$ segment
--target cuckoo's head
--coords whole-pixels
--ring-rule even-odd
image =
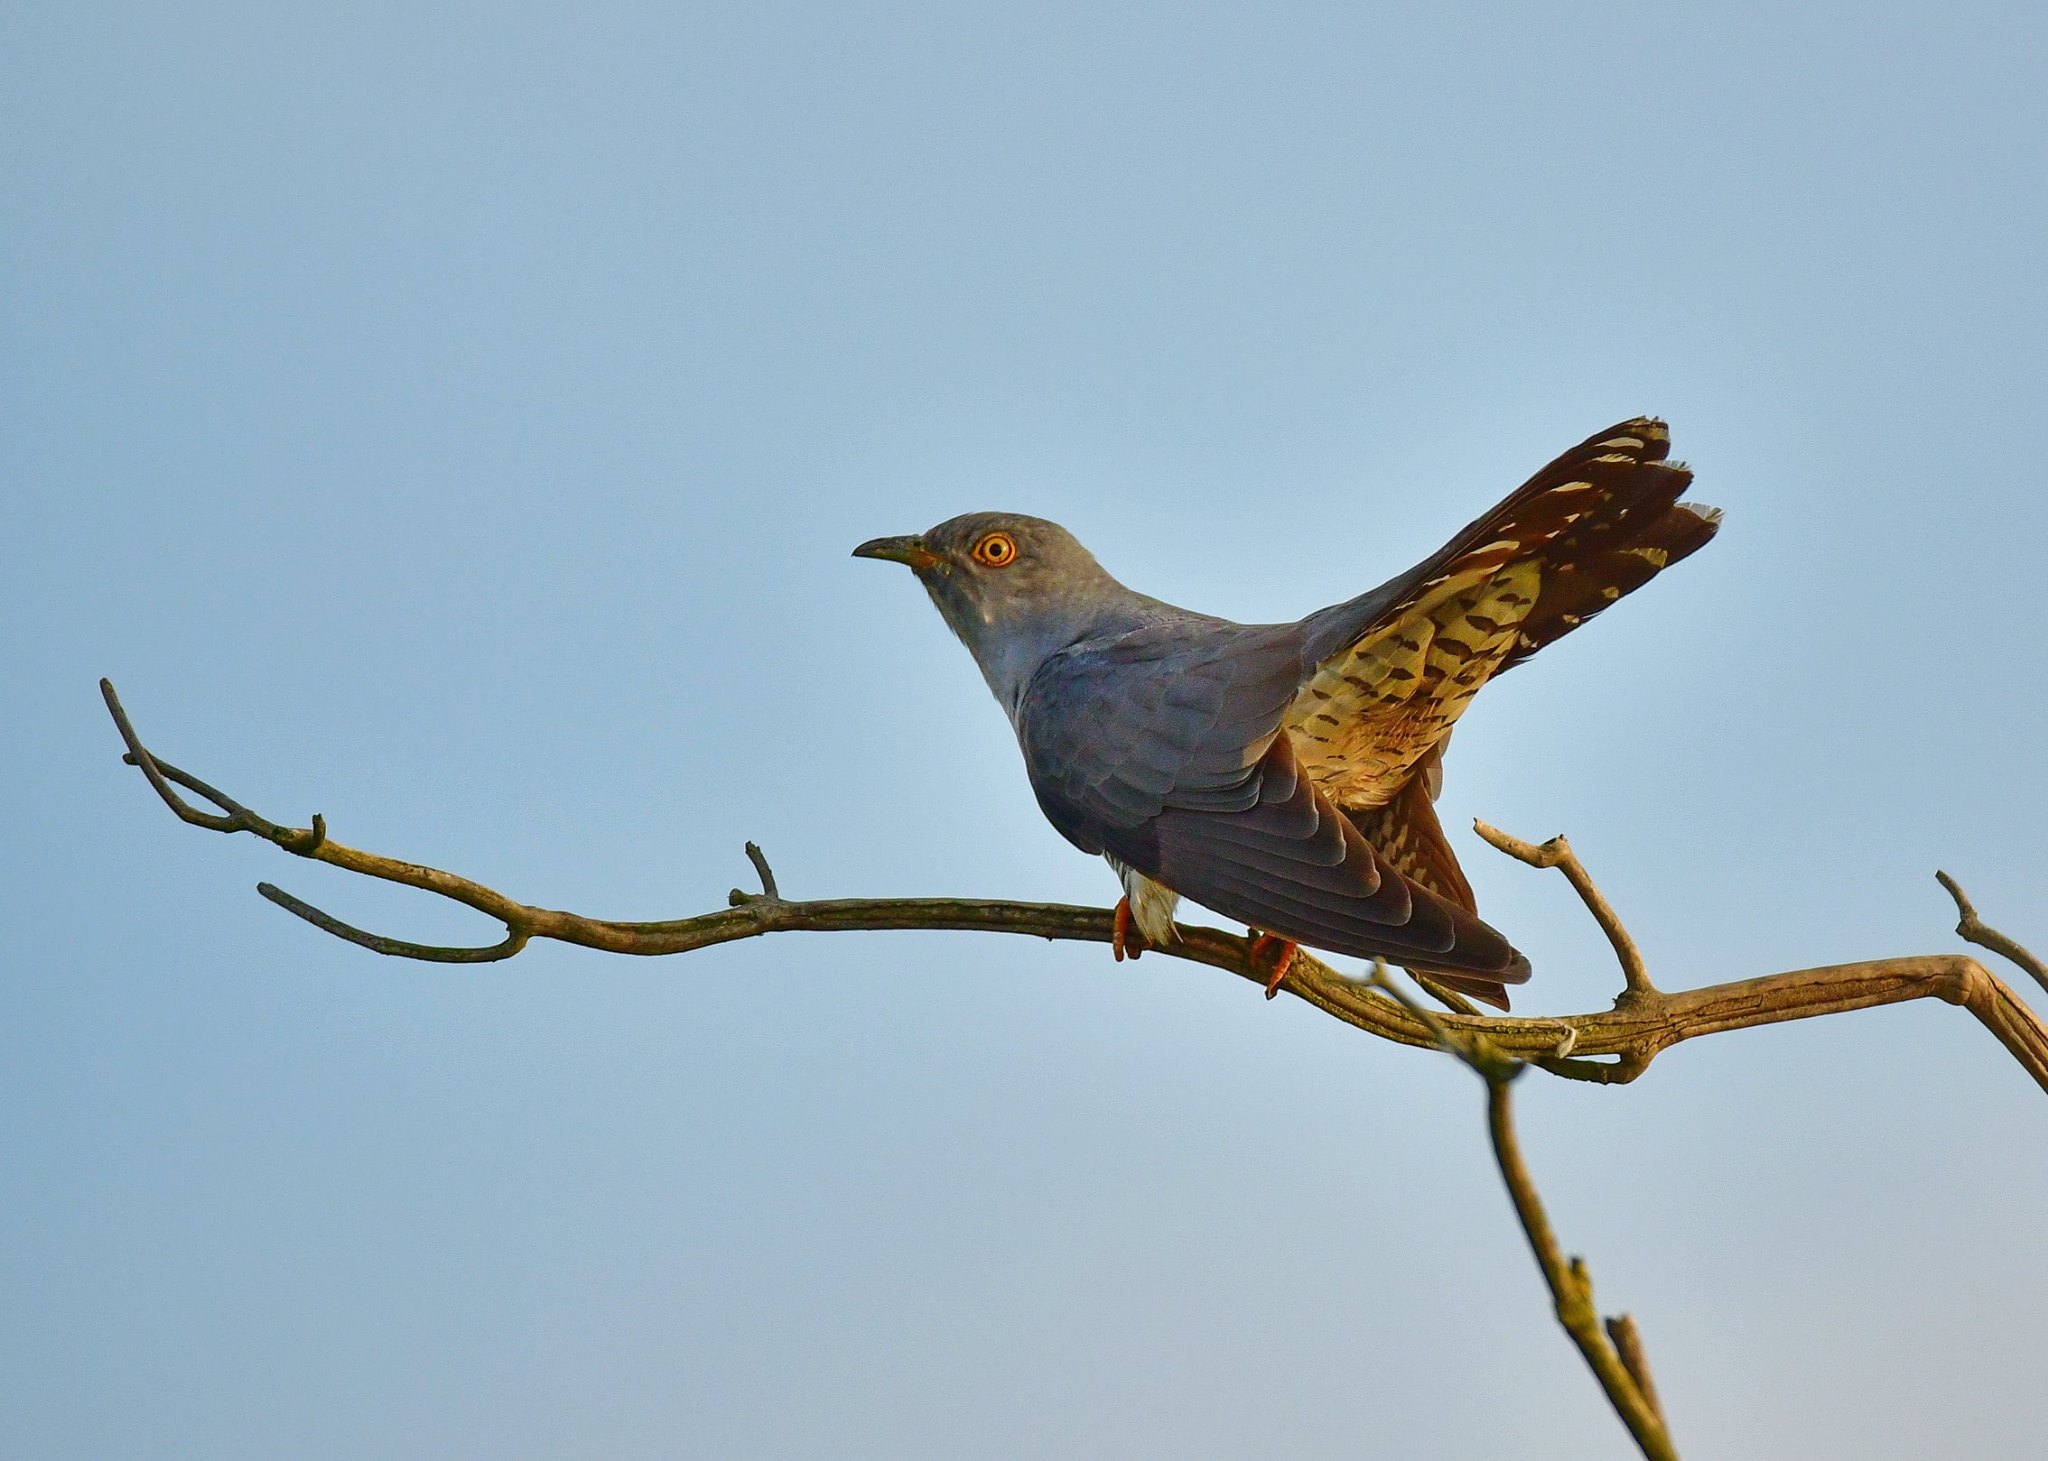
[[[999,700],[1012,708],[1025,683],[1047,656],[1101,630],[1107,617],[1139,598],[1114,580],[1069,532],[1050,521],[1014,513],[984,512],[955,517],[921,534],[873,539],[854,549],[854,556],[901,562],[912,569],[951,628],[973,654]]]

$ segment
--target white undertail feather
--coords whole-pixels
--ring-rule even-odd
[[[1178,893],[1150,879],[1106,853],[1104,858],[1117,872],[1130,905],[1133,921],[1147,940],[1157,946],[1175,942],[1174,916],[1180,897]]]

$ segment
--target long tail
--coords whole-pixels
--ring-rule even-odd
[[[1516,665],[1646,583],[1659,572],[1703,547],[1718,530],[1720,510],[1678,500],[1693,478],[1689,467],[1666,460],[1670,445],[1669,429],[1659,419],[1637,418],[1609,428],[1555,459],[1476,527],[1505,537],[1509,530],[1539,542],[1540,591],[1522,621],[1515,645],[1494,673]]]
[[[1414,883],[1467,913],[1477,912],[1471,891],[1432,807],[1442,746],[1466,704],[1487,680],[1568,633],[1707,543],[1719,527],[1720,511],[1678,500],[1693,478],[1688,467],[1667,460],[1671,438],[1663,421],[1636,417],[1594,435],[1559,456],[1424,562],[1370,594],[1310,617],[1308,653],[1319,666],[1290,711],[1305,767],[1376,851]],[[1470,971],[1439,971],[1415,966],[1486,1002],[1506,1008],[1505,988]]]

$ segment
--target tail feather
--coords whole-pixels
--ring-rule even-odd
[[[1443,745],[1463,708],[1484,682],[1570,632],[1712,540],[1720,520],[1719,510],[1679,501],[1693,477],[1686,465],[1669,461],[1670,431],[1659,419],[1637,418],[1609,427],[1562,454],[1424,562],[1368,595],[1310,617],[1305,651],[1317,666],[1288,711],[1287,723],[1298,735],[1303,767],[1381,857],[1410,881],[1466,913],[1477,915],[1473,895],[1432,807]],[[1501,1009],[1507,1008],[1505,984],[1527,977],[1525,960],[1500,975],[1432,969],[1421,954],[1416,970]]]
[[[1428,976],[1432,980],[1504,1013],[1511,1010],[1510,999],[1505,985],[1499,981],[1459,972],[1434,970],[1416,965],[1408,965],[1409,972]]]
[[[1362,835],[1381,857],[1412,881],[1476,914],[1476,899],[1435,812],[1430,791],[1438,758],[1433,755],[1429,764],[1419,768],[1402,789],[1384,806],[1347,812]]]
[[[1498,668],[1520,662],[1706,544],[1720,523],[1720,510],[1678,500],[1693,480],[1689,466],[1668,460],[1670,432],[1663,420],[1642,417],[1619,423],[1562,453],[1413,572],[1422,585],[1459,575],[1462,565],[1526,562],[1536,566],[1542,588],[1524,616],[1515,646]]]
[[[1476,915],[1476,899],[1434,810],[1430,788],[1435,781],[1436,757],[1419,769],[1398,795],[1384,806],[1347,812],[1365,840],[1386,862],[1413,883]],[[1502,979],[1465,971],[1431,969],[1425,961],[1405,961],[1403,966],[1500,1010],[1510,1009],[1509,994]],[[1528,977],[1524,961],[1522,977]]]
[[[1670,437],[1666,423],[1653,418],[1635,418],[1597,434],[1550,462],[1489,515],[1466,531],[1472,537],[1516,535],[1539,563],[1541,588],[1523,620],[1515,644],[1495,673],[1523,661],[1706,544],[1719,528],[1720,510],[1678,500],[1693,480],[1689,466],[1668,460]]]

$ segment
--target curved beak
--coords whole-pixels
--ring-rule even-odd
[[[908,535],[872,539],[855,548],[851,556],[899,562],[917,570],[929,569],[941,563],[939,556],[929,551],[919,535]]]

